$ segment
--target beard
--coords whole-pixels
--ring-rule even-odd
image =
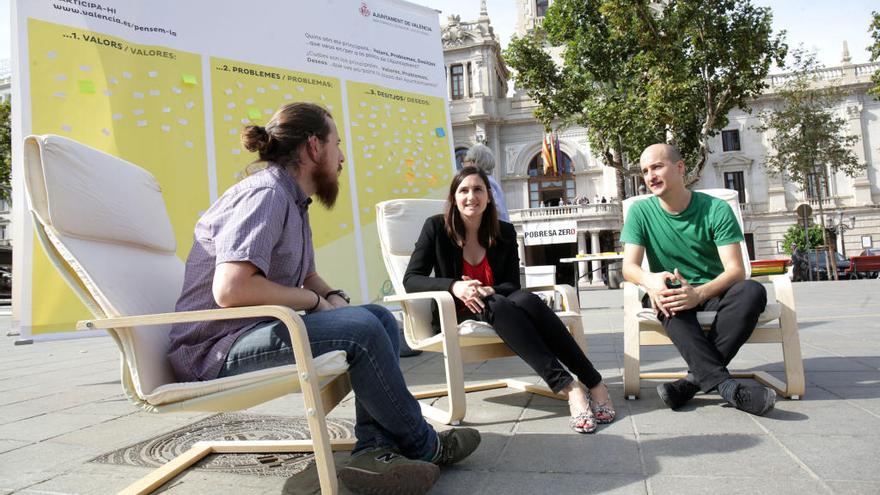
[[[327,171],[327,167],[317,167],[313,173],[313,177],[316,187],[315,195],[317,196],[319,202],[327,208],[331,210],[334,206],[339,193],[339,182],[338,178],[339,168],[335,173]]]

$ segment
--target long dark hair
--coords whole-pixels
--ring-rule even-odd
[[[485,186],[487,192],[488,202],[482,216],[480,226],[478,230],[478,242],[485,248],[492,247],[500,236],[500,226],[498,215],[488,177],[485,172],[474,166],[465,166],[457,173],[451,182],[445,210],[444,219],[445,229],[450,238],[458,245],[463,247],[466,239],[466,233],[465,226],[457,207],[455,198],[457,189],[463,180],[471,175],[479,175]]]
[[[251,125],[244,128],[241,133],[241,142],[248,151],[259,153],[259,160],[254,165],[260,162],[270,162],[282,167],[299,166],[299,158],[298,154],[301,146],[306,143],[311,136],[317,136],[322,143],[326,142],[330,132],[330,127],[326,119],[332,119],[332,115],[324,107],[311,103],[298,102],[285,105],[278,109],[265,126]],[[252,172],[252,167],[248,167],[248,172]]]

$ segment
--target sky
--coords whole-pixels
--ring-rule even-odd
[[[794,47],[802,43],[809,49],[815,49],[820,62],[827,66],[839,65],[844,40],[848,41],[853,64],[869,62],[867,48],[872,42],[868,30],[872,10],[880,11],[880,3],[875,0],[753,0],[753,4],[772,7],[774,14],[774,31],[786,29],[789,46]],[[506,46],[510,39],[516,23],[516,0],[487,0],[487,9],[495,31],[502,45]],[[448,14],[459,14],[463,21],[476,20],[479,16],[481,0],[415,0],[415,2],[440,10],[440,22],[445,25]],[[10,23],[11,0],[0,0],[0,60],[11,58]]]

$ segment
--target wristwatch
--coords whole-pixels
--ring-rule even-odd
[[[330,291],[325,294],[324,299],[329,299],[330,297],[331,296],[336,295],[342,298],[346,303],[350,303],[350,297],[346,294],[344,290],[340,289],[336,289]]]

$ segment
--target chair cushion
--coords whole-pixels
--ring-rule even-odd
[[[458,325],[459,335],[464,336],[481,338],[497,338],[498,336],[493,327],[489,323],[471,320],[467,320]],[[565,323],[574,318],[580,318],[581,314],[574,312],[565,311],[555,313]]]
[[[142,397],[146,402],[154,406],[164,405],[204,396],[278,377],[288,375],[298,386],[297,365],[287,365],[208,381],[171,383],[157,387],[153,392]],[[345,351],[340,350],[327,353],[314,357],[315,370],[319,377],[335,377],[347,371],[348,367]]]
[[[126,161],[60,136],[48,135],[40,138],[28,138],[29,159],[33,161],[37,150],[42,163],[45,191],[36,191],[34,203],[34,209],[43,220],[61,233],[80,238],[135,246],[172,254],[176,249],[176,241],[158,182],[149,172]]]
[[[774,302],[768,302],[765,309],[759,316],[758,325],[764,324],[779,319],[781,312],[781,308],[779,304]],[[638,319],[640,323],[659,326],[662,325],[655,315],[653,309],[649,308],[644,308],[638,312]],[[715,319],[717,312],[713,311],[703,311],[697,313],[697,318],[702,327],[710,327]]]

